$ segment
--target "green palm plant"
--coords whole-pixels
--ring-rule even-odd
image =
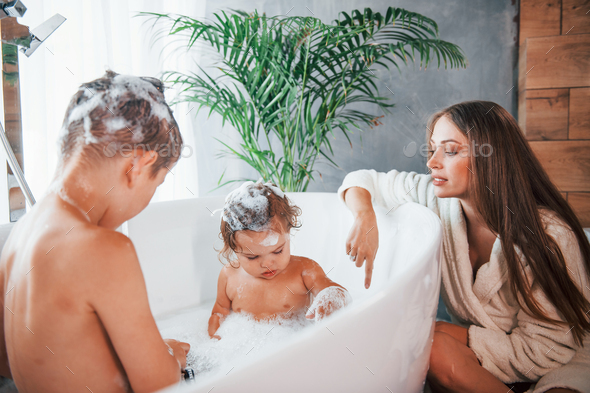
[[[341,131],[353,148],[349,135],[353,130],[379,125],[379,117],[362,108],[380,108],[387,114],[394,105],[387,96],[379,95],[372,66],[377,65],[388,69],[416,61],[424,68],[436,58],[438,67],[466,67],[467,61],[462,51],[457,45],[440,40],[436,22],[419,14],[390,6],[384,16],[367,8],[363,12],[356,10],[349,14],[341,12],[340,19],[329,25],[314,17],[286,16],[269,16],[235,10],[214,14],[215,21],[203,21],[180,15],[143,13],[164,26],[160,33],[179,37],[188,51],[201,41],[213,48],[221,55],[221,76],[213,78],[201,68],[202,73],[164,72],[164,79],[182,91],[174,102],[190,102],[198,104],[198,110],[208,106],[210,115],[214,112],[222,116],[223,123],[228,122],[239,132],[242,141],[238,149],[220,141],[227,149],[222,153],[234,155],[255,169],[265,181],[272,181],[285,191],[305,191],[314,175],[314,165],[321,156],[336,166],[329,136]],[[273,150],[271,141],[274,136],[283,151]],[[218,185],[249,179],[233,179],[223,183],[223,174]]]

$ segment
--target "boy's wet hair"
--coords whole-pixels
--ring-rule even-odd
[[[177,124],[163,94],[164,84],[157,78],[120,75],[112,71],[107,71],[103,77],[81,85],[71,100],[66,111],[60,137],[61,162],[65,164],[74,153],[82,152],[83,158],[90,162],[111,157],[140,148],[146,151],[153,151],[158,155],[151,172],[154,177],[160,169],[174,164],[179,159],[183,143]]]
[[[241,199],[231,199],[227,201],[222,214],[226,216],[231,212],[231,223],[222,218],[220,238],[223,240],[224,246],[219,252],[219,258],[222,263],[226,260],[233,268],[239,268],[239,264],[234,265],[235,260],[233,260],[235,253],[241,251],[235,241],[235,237],[238,231],[231,228],[238,226],[242,230],[252,230],[249,228],[254,228],[258,231],[269,230],[280,231],[284,233],[289,233],[292,228],[299,228],[301,225],[298,218],[301,214],[301,209],[297,206],[291,203],[287,196],[281,197],[274,192],[272,188],[259,182],[249,186],[248,191],[251,196],[262,195],[267,199],[268,203],[261,207],[259,206],[255,209],[245,205]],[[273,226],[273,218],[277,217],[280,228]]]

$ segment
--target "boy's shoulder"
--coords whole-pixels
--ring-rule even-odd
[[[106,262],[113,259],[119,259],[120,256],[124,258],[130,255],[136,255],[133,244],[129,238],[120,232],[88,223],[69,219],[62,220],[53,225],[46,220],[26,220],[31,217],[25,216],[14,226],[8,239],[3,253],[14,253],[27,248],[34,259],[53,260],[65,263],[69,260],[73,260],[77,266],[86,261],[93,261],[100,259]]]
[[[130,238],[118,231],[93,225],[81,225],[79,232],[75,238],[77,242],[77,249],[86,251],[89,258],[103,258],[108,257],[116,259],[124,259],[130,255],[136,256],[135,248]]]
[[[145,283],[140,264],[132,241],[125,234],[106,228],[90,226],[80,230],[80,241],[76,246],[76,257],[71,257],[69,263],[77,263],[76,276],[80,284],[84,286],[85,297],[91,306],[96,308],[109,303],[114,304],[125,298],[131,299],[137,295],[139,290],[143,291]]]
[[[76,277],[82,281],[86,278],[100,286],[106,281],[117,282],[119,277],[123,277],[135,274],[141,269],[133,243],[127,236],[114,230],[93,225],[81,224],[72,228],[67,236],[67,247],[63,247],[65,239],[63,238],[56,242],[54,247],[48,255],[53,254],[53,259],[58,259],[63,266],[71,268]]]

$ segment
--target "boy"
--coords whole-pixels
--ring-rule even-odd
[[[14,227],[2,251],[0,262],[0,280],[4,288],[0,299],[5,312],[0,314],[3,337],[0,341],[0,374],[13,379],[20,393],[35,392],[152,392],[179,381],[190,345],[172,340],[163,341],[150,311],[143,277],[132,241],[115,229],[145,208],[171,166],[177,161],[182,144],[176,123],[162,93],[162,83],[155,79],[124,76],[109,71],[104,77],[82,85],[71,101],[66,113],[62,130],[60,163],[49,191]],[[121,154],[123,145],[140,144],[128,154]],[[164,154],[154,146],[171,151],[176,154]]]

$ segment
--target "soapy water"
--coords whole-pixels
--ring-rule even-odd
[[[324,317],[315,312],[321,307],[324,311],[328,315],[335,311],[344,307],[352,302],[352,298],[348,291],[338,286],[329,286],[318,293],[315,298],[306,315],[315,315],[315,319],[319,321]]]
[[[158,322],[158,326],[163,338],[170,338],[189,343],[191,347],[187,357],[187,368],[193,368],[196,381],[219,375],[225,375],[232,370],[275,351],[281,346],[295,337],[297,333],[307,326],[312,326],[314,322],[306,319],[303,311],[287,319],[278,319],[271,321],[258,321],[246,314],[233,312],[227,316],[216,333],[222,340],[210,339],[207,330],[211,307],[207,306],[192,310]]]

